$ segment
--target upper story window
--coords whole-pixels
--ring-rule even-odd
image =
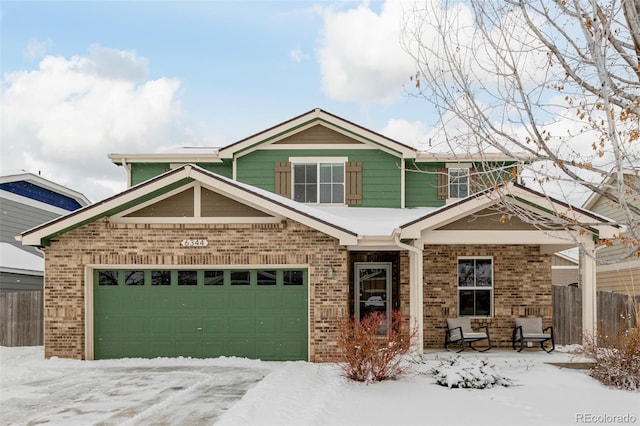
[[[293,162],[293,199],[298,202],[309,203],[332,204],[345,204],[345,162],[329,162],[319,161],[317,162]]]
[[[362,205],[362,163],[351,161],[346,157],[290,157],[288,162],[275,162],[275,169],[274,192],[278,194],[302,203],[317,204]]]
[[[464,168],[448,168],[448,175],[449,179],[448,190],[448,198],[466,198],[469,194],[469,183],[470,169],[466,167]]]

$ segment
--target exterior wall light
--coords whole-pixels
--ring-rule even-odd
[[[326,270],[326,277],[330,279],[333,278],[334,274],[334,270],[332,266],[330,265],[329,265]]]

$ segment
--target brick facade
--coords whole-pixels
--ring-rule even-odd
[[[44,342],[46,359],[53,356],[80,359],[85,358],[85,265],[125,265],[129,266],[160,265],[266,265],[309,264],[310,322],[310,360],[319,362],[333,360],[336,356],[336,320],[347,314],[348,288],[346,267],[348,251],[333,238],[296,222],[288,220],[277,224],[115,224],[104,220],[85,225],[53,240],[45,253],[45,331]],[[185,239],[208,239],[208,247],[181,247],[180,242]],[[326,278],[326,267],[331,264],[335,271],[333,278]]]
[[[220,265],[309,265],[309,360],[317,362],[334,361],[338,353],[336,342],[336,320],[350,313],[349,290],[352,263],[363,256],[350,254],[336,239],[291,220],[275,224],[120,224],[102,220],[82,226],[55,239],[46,250],[45,303],[45,357],[85,358],[85,283],[86,267],[118,265],[124,267],[164,265],[174,268],[183,265],[211,266]],[[494,314],[493,318],[472,320],[474,325],[488,325],[496,346],[509,345],[514,316],[541,316],[545,325],[551,325],[551,255],[540,254],[538,246],[511,246],[489,245],[457,246],[425,246],[424,260],[424,343],[426,348],[443,348],[445,318],[457,316],[457,256],[494,256]],[[409,259],[406,251],[392,255],[394,279],[400,310],[406,317],[409,313]],[[180,247],[182,239],[208,239],[208,247]],[[333,278],[327,278],[326,269],[330,264],[335,270]]]
[[[451,245],[424,247],[424,348],[443,348],[445,332],[445,318],[457,316],[457,260],[459,256],[492,256],[494,271],[494,307],[493,318],[472,319],[472,327],[488,325],[494,346],[505,347],[509,346],[514,323],[514,317],[542,317],[544,327],[552,325],[551,255],[540,253],[538,246],[464,245],[466,246]]]

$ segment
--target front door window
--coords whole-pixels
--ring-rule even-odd
[[[355,314],[356,318],[361,319],[374,312],[380,312],[385,314],[386,322],[389,323],[391,312],[391,263],[355,263]]]

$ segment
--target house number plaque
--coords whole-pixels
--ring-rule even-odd
[[[208,246],[208,240],[204,239],[186,239],[181,241],[180,245],[183,247],[204,247]]]

